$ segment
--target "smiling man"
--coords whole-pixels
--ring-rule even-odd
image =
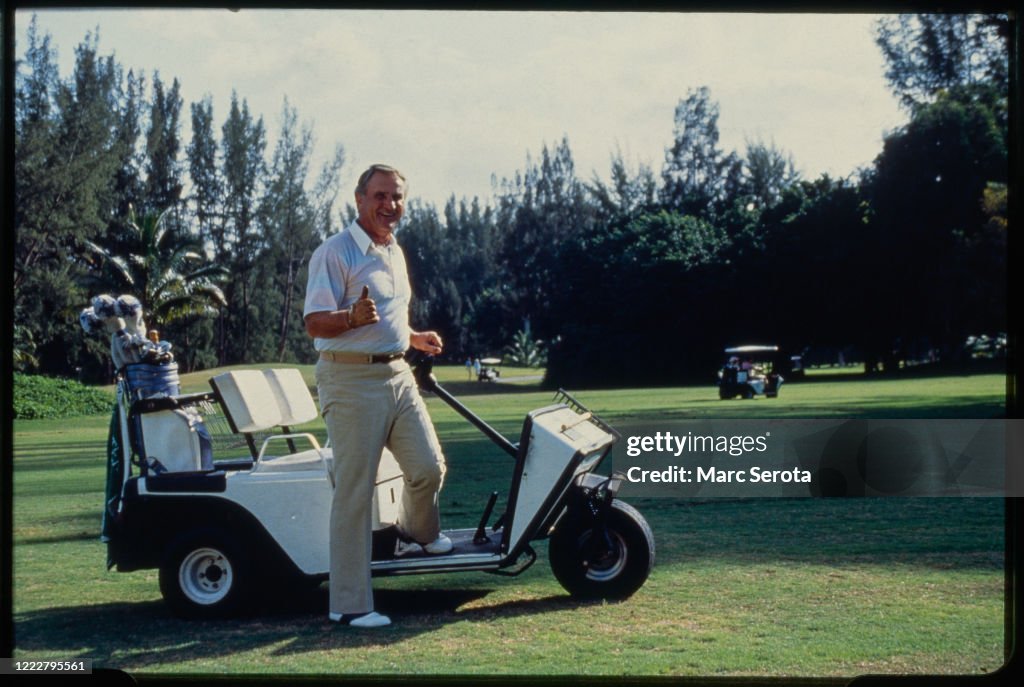
[[[435,431],[404,355],[409,346],[434,355],[442,352],[442,342],[436,331],[415,332],[410,329],[408,315],[411,293],[404,256],[393,235],[404,213],[407,181],[395,167],[374,164],[360,176],[354,193],[359,217],[342,231],[327,239],[311,256],[304,314],[306,330],[320,355],[316,368],[319,398],[335,460],[334,477],[335,488],[330,519],[330,620],[358,627],[376,627],[390,624],[390,618],[374,611],[370,568],[372,544],[371,513],[374,482],[383,448],[389,447],[406,476],[397,525],[402,536],[395,555],[404,555],[412,551],[440,554],[451,552],[453,544],[440,530],[438,498],[446,466]]]

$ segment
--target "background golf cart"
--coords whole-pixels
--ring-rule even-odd
[[[725,348],[726,359],[718,374],[719,397],[724,400],[740,397],[748,400],[760,394],[770,398],[776,397],[784,380],[779,371],[779,347],[772,345],[745,345]],[[800,361],[792,361],[798,366]]]
[[[496,381],[500,375],[500,371],[499,367],[502,361],[501,358],[491,357],[487,357],[480,360],[481,366],[480,370],[477,376],[479,381]]]
[[[123,382],[118,429],[133,440],[121,443],[124,471],[110,512],[109,563],[122,572],[158,567],[161,592],[169,606],[180,615],[201,617],[222,615],[245,607],[254,594],[280,594],[309,588],[327,578],[330,505],[333,497],[333,454],[310,434],[290,432],[290,427],[316,420],[317,408],[297,369],[235,370],[210,379],[213,392],[132,399],[136,392]],[[515,576],[537,560],[530,542],[549,537],[551,571],[572,595],[588,598],[626,598],[644,583],[653,564],[654,542],[649,528],[640,513],[615,498],[618,481],[592,472],[609,453],[617,434],[570,397],[527,414],[519,444],[512,444],[448,395],[427,370],[417,378],[477,426],[516,460],[503,512],[490,524],[499,493],[492,493],[476,529],[446,531],[456,544],[452,554],[395,556],[397,532],[394,526],[404,484],[402,473],[388,451],[382,457],[373,495],[373,575],[385,575],[474,570]],[[221,433],[234,438],[235,454],[220,460]],[[211,456],[198,435],[200,425],[212,448],[213,469],[203,469],[203,461]],[[237,456],[239,443],[247,452]]]

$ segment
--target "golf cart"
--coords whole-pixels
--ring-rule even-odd
[[[718,373],[719,397],[724,400],[739,397],[746,399],[751,399],[758,395],[763,395],[768,398],[776,397],[784,378],[774,369],[777,355],[779,350],[777,346],[753,345],[725,348],[726,360]]]
[[[297,369],[239,369],[210,378],[211,392],[178,395],[175,375],[157,373],[166,392],[152,394],[123,378],[118,383],[118,405],[112,425],[105,535],[108,542],[108,565],[122,572],[157,568],[162,596],[174,613],[189,617],[219,616],[244,608],[247,596],[300,590],[327,579],[329,567],[328,526],[333,487],[333,452],[307,433],[295,433],[289,428],[315,420],[319,411]],[[373,500],[373,576],[468,571],[518,575],[536,560],[534,541],[549,538],[549,561],[555,577],[575,598],[628,598],[645,583],[654,562],[654,542],[650,528],[640,512],[615,498],[622,477],[595,473],[620,435],[568,394],[560,391],[553,403],[526,414],[518,443],[511,442],[455,399],[438,384],[426,358],[414,370],[421,390],[434,393],[472,423],[511,458],[509,486],[495,520],[498,492],[491,493],[476,528],[446,530],[455,547],[448,555],[417,553],[397,557],[395,520],[404,484],[401,470],[387,449],[382,455]]]
[[[496,381],[500,374],[500,369],[496,368],[501,364],[501,358],[489,357],[480,360],[481,366],[478,376],[478,381]]]

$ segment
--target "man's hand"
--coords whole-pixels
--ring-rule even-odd
[[[410,343],[412,347],[420,351],[434,355],[438,355],[442,352],[443,344],[439,335],[433,331],[425,332],[412,332],[410,336]]]
[[[380,318],[377,312],[374,300],[369,297],[369,288],[364,284],[360,298],[350,307],[348,327],[351,329],[379,322]]]

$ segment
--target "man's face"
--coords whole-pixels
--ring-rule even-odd
[[[375,172],[368,182],[365,194],[355,193],[359,224],[372,236],[379,239],[385,238],[394,231],[404,213],[405,193],[405,183],[396,175],[384,172]]]

